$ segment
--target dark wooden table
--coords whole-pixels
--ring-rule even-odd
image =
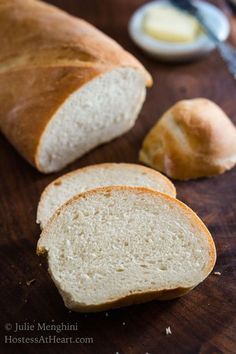
[[[236,83],[228,73],[223,63],[216,52],[197,62],[187,64],[171,65],[157,62],[145,56],[131,41],[127,32],[128,20],[135,9],[146,1],[140,0],[57,0],[49,1],[75,15],[83,17],[116,39],[126,48],[137,56],[152,74],[154,79],[154,86],[149,90],[147,98],[135,128],[124,136],[96,149],[60,173],[46,176],[39,173],[26,163],[15,151],[4,138],[0,135],[0,232],[1,268],[0,277],[1,283],[0,312],[2,327],[2,343],[5,335],[10,340],[14,341],[14,337],[31,337],[53,335],[64,338],[69,337],[93,338],[93,344],[2,344],[1,348],[0,353],[54,353],[135,354],[236,353],[236,303],[235,299],[236,289],[235,277],[236,213],[236,168],[218,177],[187,182],[176,182],[178,197],[192,207],[204,221],[212,233],[216,243],[218,257],[215,270],[221,272],[221,276],[210,275],[208,279],[185,297],[173,301],[163,302],[154,302],[104,313],[86,315],[69,312],[65,307],[54,285],[50,280],[45,262],[35,255],[35,248],[40,231],[35,222],[36,209],[40,194],[46,185],[62,173],[93,163],[113,161],[137,162],[138,152],[145,134],[167,108],[179,99],[203,96],[212,99],[221,106],[236,124]],[[27,330],[14,333],[15,324],[29,323],[37,328],[38,324],[62,324],[78,324],[78,331],[68,330],[61,333],[45,330]],[[233,27],[231,40],[236,45],[236,20],[231,19]],[[171,327],[172,335],[165,335],[165,328]],[[217,2],[227,11],[223,1]],[[30,285],[25,283],[32,279],[36,281]]]

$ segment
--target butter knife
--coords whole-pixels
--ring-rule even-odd
[[[208,37],[216,46],[222,58],[225,62],[227,66],[229,71],[233,76],[236,80],[236,49],[231,45],[227,43],[223,42],[215,35],[214,31],[209,25],[206,19],[202,14],[200,10],[196,7],[192,1],[186,0],[170,0],[171,3],[176,7],[182,10],[187,12],[196,18],[200,24],[204,31]]]

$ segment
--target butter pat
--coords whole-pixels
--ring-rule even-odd
[[[162,41],[175,42],[189,42],[194,41],[199,33],[200,27],[197,20],[193,17],[171,6],[166,7],[155,7],[148,9],[144,17],[143,24],[143,29],[145,33],[154,38]]]

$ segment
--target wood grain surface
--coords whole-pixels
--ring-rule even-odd
[[[45,261],[35,255],[35,250],[40,231],[35,222],[36,209],[40,194],[48,183],[61,174],[92,163],[109,162],[138,162],[138,152],[144,136],[164,111],[177,100],[202,96],[213,100],[222,107],[236,124],[236,82],[228,73],[224,64],[216,52],[197,62],[174,65],[160,63],[144,55],[131,41],[127,32],[127,23],[133,11],[145,1],[141,0],[55,0],[50,2],[77,16],[83,17],[114,38],[127,49],[137,56],[154,77],[154,86],[150,89],[145,103],[134,129],[124,136],[94,150],[59,173],[48,175],[42,175],[25,162],[2,136],[0,136],[0,232],[1,268],[0,276],[1,286],[0,309],[2,336],[1,353],[30,353],[135,354],[236,353],[236,285],[235,281],[236,269],[235,255],[236,251],[236,168],[218,177],[187,182],[175,182],[179,198],[193,208],[208,226],[215,240],[218,256],[215,271],[221,272],[220,276],[210,275],[207,280],[186,296],[177,300],[164,302],[154,302],[99,314],[79,314],[69,312],[64,306],[61,298],[49,277]],[[11,340],[44,336],[45,339],[49,335],[64,338],[68,337],[93,338],[93,343],[53,344],[4,344],[4,338]],[[38,329],[38,323],[47,325],[54,324],[77,324],[78,330],[65,330],[61,332]],[[35,329],[14,332],[16,323],[29,323]],[[231,15],[232,31],[231,41],[236,45],[236,21]],[[229,12],[223,1],[217,1],[218,5],[223,6],[229,16]],[[165,329],[170,326],[172,335],[165,335]],[[32,279],[36,281],[30,285],[26,282]]]

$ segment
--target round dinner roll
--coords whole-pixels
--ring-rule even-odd
[[[175,179],[186,180],[203,177],[207,177],[221,174],[230,169],[236,164],[236,128],[220,107],[210,100],[203,98],[197,98],[195,99],[179,101],[166,112],[148,134],[145,139],[140,154],[140,160],[158,170]]]

